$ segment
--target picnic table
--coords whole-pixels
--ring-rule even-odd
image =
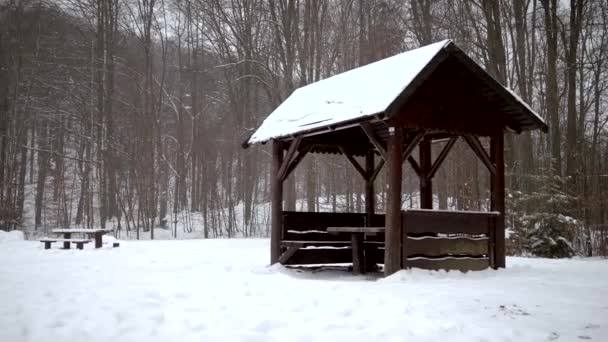
[[[365,236],[371,236],[385,232],[385,227],[328,227],[327,232],[336,234],[341,233],[350,233],[351,237],[351,243],[353,266],[353,273],[358,274],[365,273],[366,269],[365,268],[366,263],[365,260],[364,246],[363,245]]]
[[[45,244],[45,249],[49,249],[52,242],[63,242],[63,246],[66,250],[70,248],[70,243],[75,243],[78,249],[82,249],[84,244],[90,242],[92,237],[95,242],[95,248],[102,248],[102,236],[107,233],[111,232],[111,230],[103,229],[79,229],[77,228],[73,229],[70,228],[66,229],[55,229],[51,230],[52,233],[57,234],[62,234],[64,238],[46,238],[39,240]],[[88,239],[73,239],[71,234],[80,234],[87,235]]]

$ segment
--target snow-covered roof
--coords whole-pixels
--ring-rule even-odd
[[[247,144],[263,143],[269,140],[288,136],[325,127],[336,127],[349,122],[382,113],[405,91],[412,82],[433,59],[441,51],[449,45],[453,44],[451,40],[444,40],[439,42],[393,56],[322,80],[297,89],[278,107],[266,118],[260,126],[248,140]],[[519,102],[544,124],[544,120],[517,96],[513,95],[514,100]],[[509,94],[514,93],[506,88]]]

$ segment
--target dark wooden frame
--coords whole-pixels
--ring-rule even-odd
[[[369,147],[365,152],[354,151],[345,144],[335,144],[336,148],[349,162],[365,182],[365,221],[357,221],[361,227],[370,227],[375,213],[375,199],[374,182],[383,166],[387,166],[388,197],[384,222],[384,238],[369,244],[354,239],[361,239],[360,233],[337,240],[327,239],[320,235],[308,234],[312,239],[298,241],[293,239],[293,234],[286,236],[283,220],[283,182],[307,154],[315,147],[315,143],[299,136],[288,141],[274,140],[272,147],[273,162],[271,183],[272,217],[271,248],[271,263],[294,264],[316,262],[342,262],[350,256],[355,263],[355,272],[363,272],[367,269],[372,269],[375,262],[383,262],[385,275],[391,274],[405,267],[456,268],[463,270],[474,270],[489,266],[494,268],[505,267],[504,226],[504,139],[501,131],[490,137],[489,154],[474,134],[449,135],[443,139],[447,142],[434,161],[431,154],[431,144],[438,135],[436,131],[425,129],[412,130],[401,127],[398,121],[386,121],[388,135],[384,144],[370,123],[360,124],[361,129],[369,140]],[[408,259],[408,234],[437,235],[438,231],[410,229],[406,234],[401,207],[401,185],[403,174],[403,162],[408,161],[420,181],[420,201],[422,209],[433,209],[433,199],[432,180],[460,136],[488,169],[491,176],[491,201],[492,219],[488,220],[486,243],[488,247],[487,259],[466,258],[457,260],[451,257],[438,261],[418,258]],[[457,248],[468,245],[474,253],[481,243],[460,239],[452,246],[449,241],[429,240],[414,249],[428,247],[430,252],[435,248]],[[384,246],[383,260],[374,260],[379,251],[379,243]],[[356,158],[355,153],[365,156],[363,165]],[[418,146],[418,162],[411,154]],[[347,247],[354,246],[356,241],[356,250],[342,250]],[[368,264],[360,266],[358,260],[365,260]],[[445,217],[445,213],[436,212],[437,217]],[[375,154],[380,156],[379,163],[375,161]],[[456,220],[456,216],[448,216],[448,220]],[[307,249],[315,245],[318,249]]]
[[[401,127],[398,121],[388,121],[387,126],[388,136],[384,144],[370,123],[364,123],[359,126],[368,138],[370,148],[363,153],[350,149],[344,144],[335,144],[336,148],[349,162],[365,182],[365,222],[360,222],[361,227],[372,226],[372,219],[375,214],[375,199],[374,182],[383,166],[387,166],[388,197],[384,222],[384,239],[373,244],[356,243],[357,250],[348,251],[323,249],[322,247],[335,248],[353,246],[354,239],[361,236],[343,237],[342,241],[322,238],[313,234],[315,239],[298,241],[286,236],[283,220],[283,182],[307,154],[315,147],[315,143],[299,137],[287,141],[275,140],[272,146],[273,164],[271,181],[272,221],[271,244],[271,263],[293,264],[300,263],[342,261],[350,255],[356,265],[361,258],[370,263],[375,263],[372,256],[378,253],[378,242],[384,246],[384,273],[389,275],[405,267],[453,268],[459,265],[462,270],[479,269],[485,264],[494,268],[505,267],[504,242],[504,139],[501,131],[490,137],[490,152],[486,151],[478,137],[472,134],[448,135],[445,145],[434,161],[431,152],[431,145],[436,135],[435,131],[424,129],[412,130]],[[433,199],[432,180],[460,136],[489,170],[491,177],[491,211],[498,213],[488,222],[487,239],[489,255],[486,261],[467,259],[460,260],[448,259],[444,262],[437,263],[424,259],[408,259],[406,250],[407,242],[401,208],[401,186],[403,174],[403,162],[408,161],[420,181],[420,201],[422,209],[433,209]],[[361,272],[374,268],[372,264],[361,266],[355,266],[355,272]],[[438,234],[433,231],[419,231],[414,229],[407,232],[414,234]],[[354,153],[364,154],[364,165],[357,160]],[[411,154],[418,146],[418,162]],[[381,157],[379,163],[374,162],[376,153]],[[308,245],[322,248],[315,250],[307,249]],[[468,244],[473,248],[476,244]],[[357,253],[356,259],[353,253]]]

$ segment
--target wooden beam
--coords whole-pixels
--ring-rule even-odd
[[[493,267],[498,268],[504,268],[506,264],[505,255],[505,202],[504,147],[504,135],[501,133],[492,137],[490,143],[491,153],[491,157],[496,166],[496,171],[492,177],[491,194],[491,210],[501,213],[494,219],[494,263]]]
[[[374,182],[378,175],[385,163],[385,159],[381,159],[378,164],[375,168],[371,176],[370,177],[369,181]]]
[[[406,160],[411,154],[414,149],[419,143],[423,138],[426,132],[425,130],[420,130],[412,139],[405,148],[402,153],[402,162]]]
[[[365,194],[365,208],[367,220],[367,226],[370,226],[371,221],[371,217],[375,212],[375,198],[374,181],[372,177],[375,171],[374,163],[374,155],[373,151],[369,151],[365,157],[365,171],[366,175]]]
[[[495,175],[497,171],[495,166],[492,162],[486,151],[483,147],[481,143],[476,136],[470,135],[465,135],[464,137],[466,142],[485,165],[488,169],[490,171],[491,175]]]
[[[408,209],[403,212],[403,225],[407,227],[407,234],[456,234],[487,235],[489,232],[491,221],[500,215],[496,212],[482,212],[460,211],[436,210],[424,210]]]
[[[286,173],[290,165],[295,157],[297,150],[302,140],[302,137],[297,137],[296,139],[292,141],[285,157],[278,172],[279,176],[284,181],[287,177]]]
[[[421,169],[419,165],[415,159],[410,155],[407,159],[407,160],[414,171],[420,178],[421,175]]]
[[[287,263],[290,258],[300,249],[300,245],[292,245],[288,247],[286,251],[282,253],[278,260],[278,263],[283,264]]]
[[[312,148],[314,146],[310,145],[307,145],[301,149],[294,158],[290,164],[286,172],[282,177],[283,181],[284,180],[288,177],[307,154]]]
[[[352,255],[351,248],[311,248],[309,249],[298,249],[296,253],[285,262],[285,265],[296,265],[319,264],[352,263]]]
[[[451,137],[447,142],[443,149],[433,164],[429,172],[426,176],[428,180],[432,179],[447,156],[450,151],[457,141],[459,137]]]
[[[365,170],[367,175],[365,185],[365,199],[366,227],[372,227],[372,220],[375,213],[375,206],[376,202],[374,184],[374,180],[373,176],[375,171],[374,151],[368,151],[365,157]],[[364,245],[364,269],[366,272],[375,269],[376,265],[373,258],[371,256],[374,247]]]
[[[449,255],[465,255],[478,257],[488,255],[489,251],[487,238],[470,238],[466,237],[446,238],[424,237],[426,238],[411,238],[409,237],[405,239],[404,250],[409,256],[443,257]]]
[[[424,209],[433,209],[432,181],[426,177],[430,171],[432,164],[432,156],[431,143],[428,138],[424,138],[419,145],[419,152],[420,170],[419,174],[420,196],[420,207]]]
[[[386,209],[385,234],[385,248],[384,273],[388,276],[400,270],[402,265],[401,250],[401,194],[402,172],[402,165],[403,131],[401,127],[390,126],[389,129],[387,161],[388,169],[388,196]]]
[[[370,141],[375,147],[378,151],[384,160],[387,160],[387,153],[386,149],[378,138],[373,131],[370,124],[366,122],[364,122],[360,123],[360,125],[363,130],[368,137]]]
[[[364,179],[367,179],[368,175],[361,165],[359,163],[344,147],[344,146],[339,145],[341,146],[337,146],[342,153],[348,160]]]
[[[405,266],[409,268],[412,267],[433,270],[458,270],[463,272],[468,271],[476,271],[488,268],[489,264],[487,258],[444,258],[440,259],[422,258],[408,259]]]
[[[283,155],[282,142],[280,141],[274,140],[272,144],[272,166],[270,179],[271,187],[271,253],[270,264],[273,264],[279,261],[280,253],[280,243],[283,227],[283,180],[280,176],[279,171],[283,162]]]

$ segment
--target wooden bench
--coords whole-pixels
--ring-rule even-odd
[[[283,211],[283,229],[280,243],[281,253],[278,262],[285,265],[302,265],[348,263],[352,262],[352,240],[350,232],[329,232],[327,227],[364,227],[368,225],[366,213],[340,213]],[[377,226],[383,225],[383,215],[373,215],[382,219],[382,222],[371,221]]]
[[[39,241],[44,243],[44,249],[50,249],[52,244],[52,243],[59,242],[63,242],[64,244],[64,249],[70,249],[70,243],[74,243],[78,249],[82,250],[84,245],[85,244],[91,242],[91,240],[89,239],[75,239],[53,238],[44,238],[39,240]]]
[[[366,261],[366,256],[364,244],[364,240],[366,236],[375,236],[385,231],[385,227],[328,227],[327,231],[334,234],[347,233],[351,235],[350,243],[351,247],[353,268],[353,273],[358,274],[366,273],[368,267],[366,267],[371,260],[372,259]],[[378,241],[369,241],[373,243],[380,244],[382,243]]]

